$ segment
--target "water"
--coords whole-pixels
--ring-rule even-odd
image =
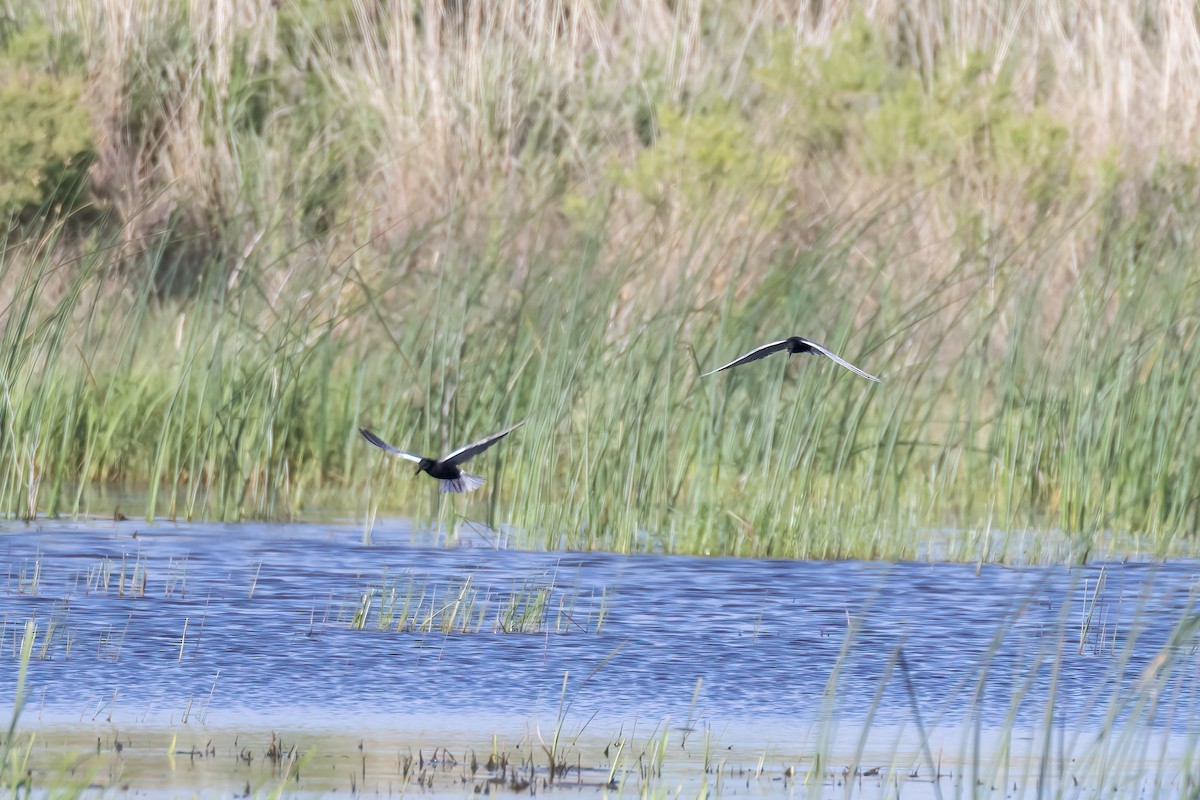
[[[496,550],[480,537],[449,547],[398,525],[377,527],[371,546],[362,546],[360,531],[343,526],[147,525],[126,523],[9,525],[0,536],[0,658],[13,666],[0,670],[0,704],[12,703],[18,643],[26,620],[38,622],[39,639],[29,677],[29,714],[50,722],[257,724],[350,729],[393,726],[398,719],[536,720],[552,726],[565,702],[567,716],[609,731],[634,720],[685,720],[695,727],[783,731],[828,715],[880,725],[952,725],[981,720],[984,727],[1039,723],[1051,708],[1057,724],[1086,731],[1133,712],[1112,699],[1134,692],[1154,659],[1172,659],[1152,725],[1195,732],[1196,659],[1187,651],[1166,646],[1194,598],[1198,565],[1192,562],[1014,569],[948,564],[827,563]],[[396,629],[407,596],[410,620],[443,622],[461,594],[453,633]],[[390,625],[379,630],[381,602],[394,590],[398,599]],[[546,600],[516,631],[512,603],[528,608]],[[354,626],[366,596],[372,599],[361,630]]]

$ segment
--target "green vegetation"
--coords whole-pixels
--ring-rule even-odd
[[[71,211],[80,197],[88,169],[97,151],[89,111],[81,105],[84,83],[77,70],[64,70],[70,40],[54,40],[44,26],[36,23],[21,31],[6,31],[0,19],[0,137],[0,221],[12,216],[22,219],[38,213]]]
[[[1200,416],[1196,412],[1199,195],[1188,106],[1200,76],[1179,52],[1196,34],[1156,5],[1133,2],[1056,16],[1004,0],[954,4],[954,27],[937,16],[826,10],[798,15],[781,3],[724,4],[720,11],[651,3],[633,25],[624,4],[472,4],[436,17],[373,4],[185,5],[161,0],[124,15],[92,14],[77,0],[60,0],[3,21],[5,58],[36,79],[7,80],[0,117],[21,116],[28,126],[0,126],[0,179],[10,220],[0,257],[0,506],[8,515],[114,513],[91,500],[99,485],[146,491],[146,516],[285,519],[326,514],[487,521],[517,545],[816,558],[1084,559],[1092,555],[1196,553],[1200,514]],[[446,500],[355,438],[364,423],[399,444],[433,452],[524,417],[529,424],[485,458],[489,485],[475,496]],[[778,358],[700,381],[697,370],[792,332],[821,341],[886,381],[872,386],[824,361]],[[1061,530],[1067,549],[1024,531]]]
[[[44,658],[45,643],[40,646],[43,655],[37,655],[38,626],[32,621],[26,621],[19,642],[14,628],[12,640],[13,651],[9,660],[15,662],[16,678],[12,697],[11,718],[7,728],[0,737],[0,788],[7,797],[33,796],[35,788],[47,796],[60,797],[80,797],[87,790],[94,774],[94,768],[86,754],[76,750],[64,756],[60,753],[48,770],[40,762],[45,754],[34,751],[38,738],[36,733],[18,730],[25,705],[29,698],[26,685],[31,658]]]
[[[528,581],[506,593],[475,586],[471,575],[445,586],[432,585],[409,574],[403,581],[385,579],[363,591],[349,624],[353,630],[363,630],[457,634],[495,633],[518,634],[597,634],[603,629],[606,596],[582,598],[578,591],[558,586],[549,576]]]
[[[28,761],[33,744],[32,736],[18,735],[17,728],[23,706],[27,698],[25,692],[25,682],[36,636],[36,629],[32,622],[26,622],[21,642],[11,721],[0,745],[0,785],[15,796],[27,783]]]

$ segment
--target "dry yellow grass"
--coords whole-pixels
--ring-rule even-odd
[[[318,249],[345,254],[367,243],[384,254],[420,226],[453,216],[483,247],[499,228],[519,230],[498,244],[514,262],[569,221],[527,214],[566,193],[581,206],[610,206],[615,235],[641,239],[650,225],[651,259],[670,277],[699,249],[719,248],[713,259],[769,261],[773,252],[807,245],[814,226],[891,195],[906,205],[891,212],[903,231],[887,244],[906,254],[901,271],[884,276],[898,284],[931,279],[963,258],[962,209],[973,209],[984,241],[1001,229],[1017,240],[1050,212],[1077,231],[1060,240],[1064,287],[1090,255],[1095,226],[1075,219],[1114,172],[1133,203],[1136,186],[1160,158],[1194,159],[1200,79],[1200,35],[1194,10],[1187,2],[1026,3],[1009,0],[904,3],[666,2],[405,3],[232,0],[187,3],[179,0],[56,0],[32,11],[57,33],[77,36],[87,59],[88,98],[103,133],[94,173],[96,194],[113,206],[134,241],[173,222],[190,233],[219,230],[229,253],[242,253],[268,229],[290,225],[306,181],[315,187],[331,169],[351,173],[331,215],[339,227]],[[949,72],[977,61],[987,80],[1004,73],[1011,86],[1011,109],[1044,110],[1068,130],[1078,184],[1058,209],[1037,208],[1025,192],[1026,173],[999,178],[964,161],[946,165],[943,174],[872,168],[855,143],[852,117],[845,146],[834,153],[797,144],[796,119],[778,96],[765,95],[755,73],[782,43],[791,42],[801,60],[816,58],[859,18],[878,34],[896,70],[916,75],[930,94]],[[714,187],[716,210],[677,201],[664,212],[612,176],[633,168],[646,146],[638,139],[636,114],[678,108],[685,120],[721,102],[753,134],[755,148],[786,154],[792,162],[785,182],[771,187]],[[232,118],[252,83],[273,81],[256,135],[248,137]],[[748,219],[732,209],[757,191],[780,209],[766,219]],[[669,198],[696,175],[672,174],[669,165],[659,177]],[[881,260],[880,244],[865,240],[859,248],[865,275]],[[702,211],[705,242],[697,248],[695,216]],[[305,81],[325,87],[311,104]],[[293,123],[300,113],[314,118],[303,127]],[[718,293],[731,277],[713,276]],[[829,103],[877,101],[831,97]],[[307,238],[289,228],[280,238]]]

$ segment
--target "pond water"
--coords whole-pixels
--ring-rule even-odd
[[[318,714],[322,724],[407,713],[523,714],[540,709],[556,714],[564,691],[576,713],[619,719],[708,714],[730,719],[806,717],[820,710],[827,685],[835,672],[839,712],[854,716],[877,704],[880,722],[901,721],[915,706],[898,666],[887,676],[889,660],[900,646],[917,708],[931,717],[975,706],[989,722],[1003,719],[1020,689],[1019,714],[1041,717],[1054,681],[1055,707],[1078,727],[1097,722],[1113,687],[1134,680],[1161,651],[1195,597],[1199,567],[1196,563],[1100,565],[1069,569],[870,562],[827,563],[495,550],[479,539],[447,547],[398,526],[376,529],[371,547],[351,528],[279,526],[11,526],[0,538],[3,658],[12,660],[25,620],[36,620],[42,633],[30,678],[32,706],[48,717],[91,715],[179,718],[186,708],[216,718]]]
[[[448,543],[398,524],[376,525],[369,547],[351,526],[46,523],[5,526],[0,534],[0,660],[0,706],[12,709],[20,638],[29,619],[38,626],[23,722],[55,728],[74,724],[342,731],[439,730],[553,729],[560,718],[605,736],[641,724],[646,731],[668,718],[684,731],[715,731],[744,743],[808,739],[824,720],[889,731],[1032,730],[1044,725],[1087,734],[1128,722],[1178,737],[1199,734],[1197,661],[1187,629],[1200,571],[1197,562],[1013,569],[987,565],[857,562],[827,563],[504,550],[482,535]]]

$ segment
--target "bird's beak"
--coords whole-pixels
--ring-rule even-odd
[[[414,473],[414,475],[418,475],[422,472],[422,468],[421,467],[417,467]]]

